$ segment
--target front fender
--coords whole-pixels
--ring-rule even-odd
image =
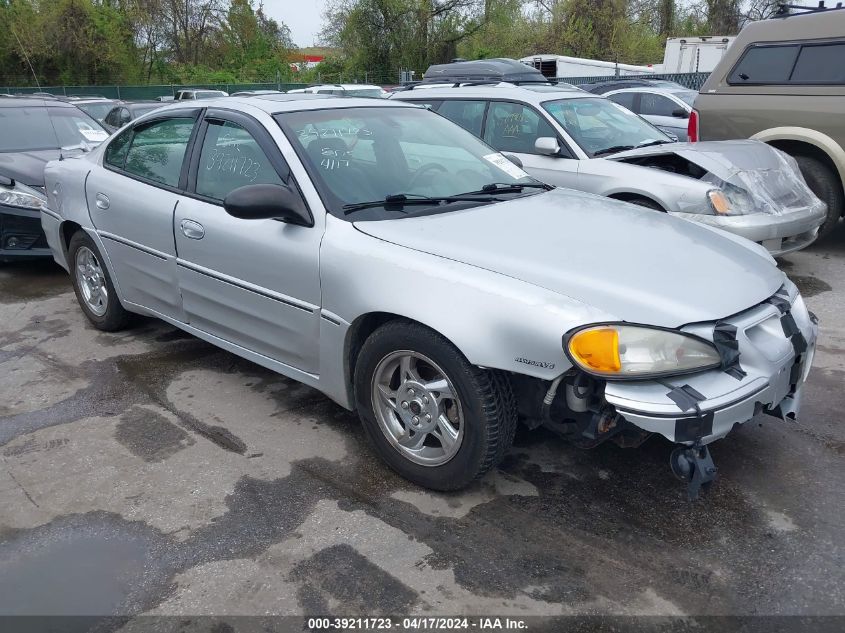
[[[424,324],[446,337],[475,365],[513,372],[548,380],[558,376],[571,367],[562,347],[562,335],[574,326],[615,318],[579,301],[507,276],[380,240],[356,230],[350,223],[330,217],[321,248],[321,279],[324,312],[345,328],[363,315],[371,313],[390,313]],[[331,350],[322,350],[321,380],[335,384],[339,377],[327,375],[344,368],[343,350],[331,342]]]
[[[580,174],[583,178],[588,172],[595,183],[594,192],[604,196],[615,197],[621,195],[637,195],[654,201],[661,205],[663,209],[669,212],[680,212],[698,208],[704,208],[707,203],[707,192],[712,186],[689,177],[672,173],[655,168],[629,164],[623,162],[606,159],[592,159],[582,169]]]
[[[845,183],[845,151],[839,143],[829,136],[816,130],[794,126],[784,126],[761,131],[750,138],[768,143],[785,140],[803,142],[815,146],[826,154],[836,166],[841,180]]]

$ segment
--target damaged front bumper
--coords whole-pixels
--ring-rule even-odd
[[[827,208],[824,202],[816,199],[814,203],[776,215],[763,213],[729,216],[709,215],[693,213],[673,213],[673,215],[692,221],[721,229],[763,245],[774,257],[807,247],[816,239],[819,228],[826,218]]]
[[[41,227],[41,215],[40,211],[0,205],[0,261],[8,261],[36,257],[51,257],[52,255]]]
[[[794,285],[790,283],[768,301],[749,310],[716,323],[690,325],[681,329],[713,341],[728,352],[733,361],[722,368],[662,381],[606,382],[603,397],[625,421],[645,431],[660,434],[672,442],[693,446],[703,446],[728,434],[736,425],[746,423],[761,411],[792,420],[796,419],[800,405],[801,389],[811,366],[817,337],[818,327]]]

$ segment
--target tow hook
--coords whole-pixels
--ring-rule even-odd
[[[680,479],[687,482],[687,492],[689,501],[697,500],[702,489],[706,491],[716,477],[717,471],[707,446],[696,445],[691,447],[682,446],[675,449],[670,456],[670,465],[673,473]]]

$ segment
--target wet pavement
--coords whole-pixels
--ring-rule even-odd
[[[801,421],[791,425],[763,415],[711,447],[720,477],[704,500],[691,504],[668,468],[669,444],[652,438],[637,450],[610,445],[583,452],[542,431],[521,431],[503,465],[466,491],[435,495],[395,477],[373,454],[355,417],[316,392],[149,318],[116,335],[98,332],[86,324],[64,272],[49,263],[0,265],[0,614],[400,614],[845,615],[845,526],[843,511],[845,434],[841,420],[845,397],[845,225],[830,240],[779,261],[799,286],[822,324],[818,351],[805,393]]]

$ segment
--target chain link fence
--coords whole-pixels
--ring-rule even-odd
[[[207,89],[222,90],[231,93],[248,90],[278,90],[285,91],[319,83],[365,83],[386,86],[394,86],[400,84],[400,73],[392,74],[364,73],[359,75],[335,74],[318,75],[312,84],[276,82],[254,83],[216,83],[187,85],[178,84],[164,85],[102,86],[47,86],[37,87],[31,86],[21,87],[0,85],[0,94],[20,94],[47,93],[59,96],[100,96],[110,98],[129,100],[144,100],[155,99],[162,96],[173,96],[179,89]],[[575,85],[623,79],[659,79],[672,81],[692,90],[699,90],[710,73],[684,73],[682,74],[663,74],[629,75],[619,77],[607,76],[561,77],[557,79]]]
[[[674,82],[692,90],[698,91],[707,79],[710,73],[702,72],[697,73],[683,73],[628,75],[616,77],[612,76],[563,77],[559,77],[558,79],[577,86],[590,83],[608,81],[626,80],[631,79],[665,80]]]
[[[32,86],[20,87],[0,85],[0,94],[23,94],[46,93],[58,96],[96,96],[116,99],[131,100],[151,100],[163,96],[173,96],[179,89],[205,89],[222,90],[231,93],[247,90],[279,90],[283,91],[308,86],[304,83],[273,83],[244,83],[234,84],[230,83],[182,85],[181,84],[163,85],[105,86],[101,85],[91,86],[46,86],[36,87]]]

